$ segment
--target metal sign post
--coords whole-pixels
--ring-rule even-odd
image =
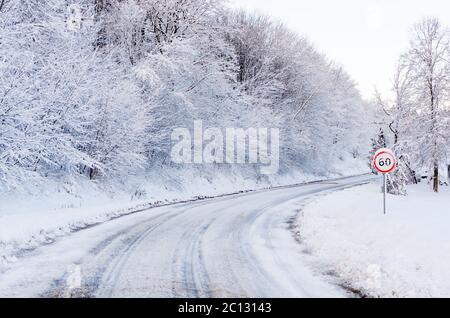
[[[383,183],[384,181],[383,188],[383,207],[384,215],[386,215],[387,214],[386,209],[386,203],[387,187],[387,177],[385,173],[383,173]]]
[[[383,174],[383,212],[385,216],[387,213],[386,205],[387,187],[387,175],[395,170],[397,166],[397,160],[394,154],[391,150],[383,148],[377,151],[374,156],[373,160],[373,164],[376,170]]]

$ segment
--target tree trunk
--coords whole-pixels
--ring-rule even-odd
[[[438,193],[439,191],[439,168],[437,164],[435,164],[434,169],[433,184],[433,188],[434,192]]]
[[[94,180],[97,177],[98,173],[98,169],[96,168],[89,168],[89,178],[90,180]]]

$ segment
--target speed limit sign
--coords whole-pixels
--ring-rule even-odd
[[[386,174],[390,173],[395,170],[395,169],[397,165],[397,161],[394,154],[391,150],[387,149],[379,149],[375,154],[373,161],[374,166],[376,170],[384,174]]]
[[[386,202],[387,184],[387,180],[386,175],[392,172],[396,169],[397,165],[397,161],[396,157],[393,152],[389,149],[384,148],[377,151],[374,156],[373,160],[373,164],[376,170],[383,174],[383,206],[384,214],[386,214]]]

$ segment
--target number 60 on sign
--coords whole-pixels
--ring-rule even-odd
[[[397,165],[397,161],[392,151],[388,149],[379,149],[381,150],[377,151],[374,157],[374,161],[373,162],[375,169],[381,173],[386,174],[390,173],[395,170],[395,169]]]

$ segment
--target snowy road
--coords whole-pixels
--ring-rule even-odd
[[[313,196],[368,182],[373,178],[367,175],[330,181],[263,191],[153,209],[118,219],[75,233],[52,244],[26,253],[8,270],[0,275],[0,296],[29,297],[229,297],[346,297],[346,292],[329,282],[306,264],[302,246],[295,239],[289,225],[301,206]]]

